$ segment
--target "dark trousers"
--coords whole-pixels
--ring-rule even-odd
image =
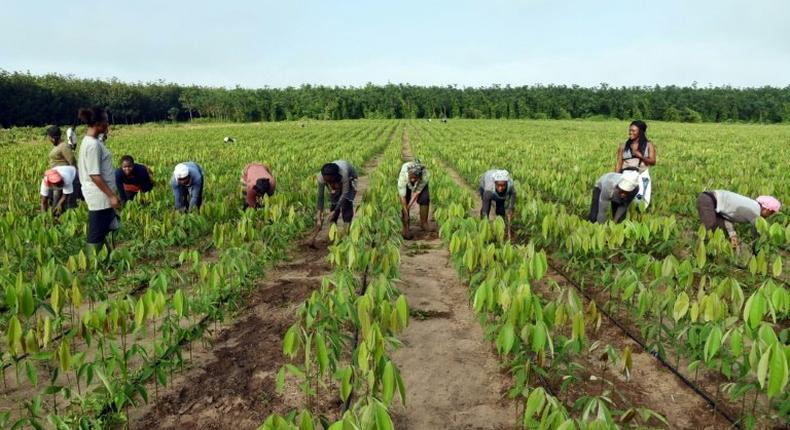
[[[337,193],[330,194],[330,210],[332,211],[332,215],[330,221],[335,224],[342,213],[343,222],[348,224],[352,221],[354,213],[353,200],[356,195],[356,188],[352,186],[350,190],[348,198],[343,198],[341,202],[341,192],[339,189]]]
[[[115,210],[111,208],[101,210],[88,212],[88,218],[87,241],[88,244],[101,245],[104,243],[107,235],[110,231],[110,227],[116,215]]]
[[[725,219],[716,212],[716,207],[717,203],[713,194],[708,192],[703,192],[698,197],[697,206],[700,219],[705,228],[711,231],[719,228],[726,232],[725,223]]]
[[[619,223],[623,221],[627,214],[627,210],[622,210],[628,207],[636,194],[636,190],[623,200],[617,199],[617,201],[613,199],[610,207],[615,223]],[[598,187],[593,187],[590,212],[587,220],[596,224],[599,210],[601,189]]]
[[[417,204],[421,206],[425,206],[430,204],[430,197],[429,186],[430,185],[426,184],[422,191],[418,195],[416,200]],[[412,190],[407,187],[406,192],[405,198],[407,203],[411,201],[412,195]]]
[[[505,217],[506,213],[505,206],[505,199],[499,199],[495,198],[494,193],[489,191],[485,191],[481,186],[478,190],[482,201],[481,210],[481,218],[488,218],[490,214],[491,204],[492,200],[495,204],[495,214],[498,216]]]

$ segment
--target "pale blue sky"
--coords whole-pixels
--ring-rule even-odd
[[[152,1],[0,0],[0,68],[11,71],[49,72],[134,81],[164,80],[186,84],[256,87],[306,84],[351,85],[398,83],[471,86],[542,84],[617,85],[689,84],[748,86],[790,86],[790,0],[582,1],[507,0],[469,1],[278,1],[224,0],[208,2]]]

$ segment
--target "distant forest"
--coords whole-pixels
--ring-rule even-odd
[[[552,85],[472,87],[395,85],[367,85],[363,87],[335,87],[304,85],[299,87],[250,89],[237,87],[233,89],[179,85],[165,82],[127,83],[116,80],[84,79],[54,74],[42,76],[0,70],[0,126],[41,126],[47,124],[73,124],[79,107],[94,106],[109,108],[112,122],[117,124],[190,120],[195,119],[244,122],[311,119],[328,120],[370,118],[459,118],[502,119],[639,118],[650,120],[693,122],[756,122],[767,123],[790,122],[790,88],[762,87],[758,88],[657,86],[649,87],[614,87],[604,84],[594,87]]]

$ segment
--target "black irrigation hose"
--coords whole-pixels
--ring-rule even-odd
[[[696,393],[700,396],[720,415],[725,418],[735,427],[741,429],[740,421],[734,418],[719,406],[716,400],[712,399],[707,393],[694,383],[688,379],[673,366],[658,354],[649,354],[651,355]],[[600,312],[604,314],[606,317],[644,350],[648,352],[650,351],[646,344],[638,337],[605,310],[605,308],[598,306]],[[588,301],[598,304],[593,298],[561,269],[549,261],[549,266],[563,277],[581,293]]]
[[[683,375],[673,366],[664,359],[659,354],[650,354],[658,360],[663,366],[669,370],[685,384],[706,401],[717,412],[731,423],[736,428],[741,429],[740,421],[734,418],[725,411],[719,407],[717,402],[713,399],[704,391]],[[644,350],[649,352],[647,345],[638,337],[634,335],[616,319],[603,308],[598,306],[599,310],[613,323]],[[572,285],[589,301],[598,303],[588,294],[573,280],[561,269],[549,262],[549,266],[563,277]],[[443,162],[445,169],[454,170]],[[544,388],[548,388],[542,377],[540,378],[544,383]],[[469,188],[468,186],[463,188]]]

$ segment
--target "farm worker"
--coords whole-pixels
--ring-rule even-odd
[[[619,223],[625,219],[628,207],[637,194],[639,185],[638,182],[639,174],[635,171],[626,171],[622,173],[607,173],[600,177],[596,183],[592,195],[592,200],[590,213],[588,218],[590,222],[605,223],[607,219],[607,211],[609,206],[611,206],[614,222]]]
[[[188,161],[175,166],[174,172],[171,181],[171,187],[174,194],[176,210],[183,212],[188,211],[190,207],[199,208],[202,204],[204,177],[201,167],[196,162]]]
[[[124,155],[121,159],[121,167],[115,171],[115,178],[118,189],[118,193],[122,202],[125,203],[134,199],[138,193],[151,191],[154,185],[152,173],[148,167],[142,164],[135,163],[133,157],[129,155]]]
[[[419,205],[420,211],[420,220],[422,231],[428,231],[428,221],[430,198],[428,182],[429,182],[429,173],[425,166],[418,160],[405,162],[402,165],[398,179],[397,186],[402,207],[403,235],[407,238],[412,238],[409,229],[410,219],[409,210],[415,202]]]
[[[748,223],[752,225],[753,233],[757,235],[755,224],[758,217],[766,218],[779,211],[781,204],[774,196],[760,196],[754,199],[724,190],[714,190],[701,193],[698,198],[697,204],[700,220],[707,230],[721,229],[728,234],[733,249],[738,247],[738,238],[733,223]]]
[[[77,144],[77,135],[75,129],[76,129],[76,125],[69,127],[66,132],[68,144],[72,150],[76,150]]]
[[[486,219],[490,216],[491,202],[495,202],[495,214],[505,218],[509,232],[512,226],[513,213],[516,199],[516,189],[510,174],[507,170],[492,169],[487,171],[480,177],[479,184],[479,194],[482,201],[480,217]]]
[[[71,198],[74,193],[74,187],[77,175],[77,169],[73,166],[57,166],[46,171],[40,187],[41,203],[41,211],[44,212],[52,208],[53,212],[56,216],[61,214],[64,210],[72,208],[76,206],[76,202]]]
[[[651,199],[652,189],[652,185],[649,168],[656,164],[656,153],[654,145],[646,136],[647,124],[640,120],[635,120],[630,123],[629,128],[629,137],[623,145],[618,148],[616,158],[615,173],[622,173],[625,171],[635,171],[639,173],[639,189],[636,195],[635,200],[644,202],[646,208],[649,204]]]
[[[121,207],[121,202],[118,196],[114,193],[115,183],[114,170],[112,166],[112,154],[102,141],[97,138],[101,134],[106,134],[108,127],[108,118],[106,110],[96,107],[89,109],[79,109],[79,119],[89,127],[80,147],[78,161],[78,171],[83,195],[89,210],[88,216],[87,245],[98,253],[100,247],[105,245],[106,237],[110,232],[118,229],[120,225],[115,210]]]
[[[73,151],[68,142],[61,139],[62,135],[60,128],[56,124],[48,127],[46,131],[49,139],[53,146],[48,155],[49,163],[49,167],[52,168],[59,166],[72,166],[76,167],[77,163]]]
[[[241,183],[243,186],[244,208],[259,208],[259,199],[266,195],[271,196],[275,193],[276,181],[268,165],[261,163],[251,163],[246,165],[241,175]]]
[[[327,185],[330,189],[330,210],[333,211],[330,221],[336,223],[341,213],[344,223],[350,224],[353,217],[353,202],[356,195],[357,174],[351,163],[345,160],[337,160],[323,165],[317,179],[318,183],[317,206],[319,224],[323,223],[324,213],[324,190]]]

